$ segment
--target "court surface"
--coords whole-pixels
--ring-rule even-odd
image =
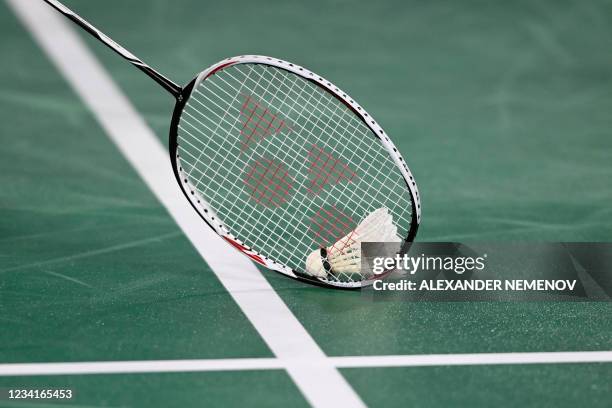
[[[0,365],[0,388],[72,388],[77,396],[69,402],[0,402],[0,407],[93,406],[335,406],[434,407],[457,406],[609,407],[612,403],[612,306],[602,302],[475,303],[370,301],[357,292],[315,288],[256,267],[213,237],[202,224],[185,227],[196,218],[171,198],[159,199],[171,181],[169,161],[156,160],[165,145],[174,100],[152,81],[99,44],[77,32],[83,42],[76,53],[63,36],[53,50],[67,61],[62,68],[8,3],[0,2]],[[128,1],[92,2],[69,0],[65,3],[163,73],[181,84],[217,60],[240,54],[271,55],[306,66],[348,90],[382,124],[405,157],[418,182],[423,204],[423,221],[416,239],[425,241],[609,241],[612,237],[612,7],[611,1],[470,2],[342,1]],[[28,13],[48,40],[60,31],[40,12]],[[22,10],[38,10],[37,1],[14,0]],[[79,62],[85,56],[101,70],[90,73]],[[99,107],[88,105],[87,96],[104,95]],[[147,140],[136,153],[129,140]],[[80,84],[79,78],[109,79]]]

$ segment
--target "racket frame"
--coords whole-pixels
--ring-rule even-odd
[[[336,98],[344,104],[359,118],[366,124],[373,134],[384,147],[400,171],[412,199],[412,217],[408,234],[404,239],[401,252],[405,253],[416,235],[421,218],[421,207],[418,189],[413,176],[405,161],[396,147],[378,123],[358,104],[345,92],[326,79],[302,67],[292,63],[271,57],[258,55],[243,55],[225,59],[209,67],[194,78],[182,91],[175,106],[169,134],[169,152],[175,177],[182,191],[194,209],[206,223],[216,233],[241,252],[255,262],[265,267],[295,279],[307,281],[312,284],[350,289],[364,287],[385,276],[384,274],[357,282],[347,282],[333,281],[316,277],[300,272],[261,253],[255,248],[251,248],[238,237],[234,236],[204,197],[199,194],[197,189],[191,182],[187,174],[183,171],[178,150],[178,128],[183,110],[188,102],[193,90],[208,78],[227,67],[239,64],[258,64],[271,66],[285,70],[297,75],[315,84]]]

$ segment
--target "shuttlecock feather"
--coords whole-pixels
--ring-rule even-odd
[[[393,222],[392,216],[387,208],[383,207],[372,212],[361,221],[355,229],[340,239],[332,245],[325,249],[326,257],[323,259],[321,249],[313,251],[307,258],[305,268],[308,273],[314,276],[323,278],[328,276],[328,270],[335,274],[352,274],[359,273],[361,269],[361,242],[401,242],[401,238],[398,236],[397,228]],[[328,268],[324,265],[324,261],[328,264]]]

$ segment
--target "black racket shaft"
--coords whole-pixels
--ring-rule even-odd
[[[178,100],[181,96],[182,88],[172,81],[152,68],[113,40],[84,19],[57,0],[43,0],[78,25],[87,32],[113,50],[118,54],[149,76],[169,92]]]

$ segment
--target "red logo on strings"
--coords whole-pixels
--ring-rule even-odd
[[[284,164],[280,161],[261,158],[256,160],[247,168],[243,181],[250,193],[250,197],[258,203],[268,207],[278,207],[286,203],[290,196],[293,188],[292,184],[293,180]]]
[[[243,95],[244,101],[241,107],[242,127],[240,132],[243,138],[242,142],[242,151],[247,150],[251,144],[259,143],[271,134],[278,134],[284,129],[292,131],[286,120],[279,114],[272,111],[258,100],[248,95]]]
[[[310,175],[309,185],[308,189],[309,193],[316,195],[328,184],[336,184],[343,181],[352,182],[358,175],[345,163],[331,153],[313,143],[308,153],[308,163],[309,167],[308,171]]]

